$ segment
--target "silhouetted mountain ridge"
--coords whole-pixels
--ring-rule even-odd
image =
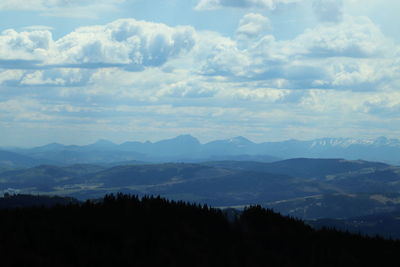
[[[186,134],[169,139],[153,142],[142,142],[132,141],[119,144],[115,144],[106,140],[100,140],[92,144],[84,146],[66,146],[56,143],[30,149],[12,149],[12,151],[35,159],[46,160],[66,165],[77,163],[93,163],[97,164],[130,161],[134,160],[145,162],[184,162],[205,161],[214,159],[233,160],[252,156],[254,160],[270,162],[282,159],[299,158],[342,158],[350,160],[362,159],[362,160],[387,162],[399,164],[400,154],[400,141],[396,139],[389,139],[385,137],[381,137],[374,139],[330,138],[317,139],[308,141],[292,140],[272,142],[255,143],[241,136],[223,140],[217,140],[202,144],[193,136]]]

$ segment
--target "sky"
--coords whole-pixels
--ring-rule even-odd
[[[305,140],[328,137],[375,138],[381,136],[398,139],[400,130],[400,35],[398,31],[400,2],[396,0],[1,0],[0,5],[0,146],[35,146],[54,142],[83,145],[104,138],[120,144],[125,141],[154,141],[173,137],[182,134],[191,134],[203,142],[240,136],[244,136],[256,142],[296,139]]]

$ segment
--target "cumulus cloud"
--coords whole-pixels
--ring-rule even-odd
[[[244,76],[252,64],[251,60],[248,55],[245,51],[241,51],[237,46],[235,42],[232,41],[230,42],[215,44],[214,48],[212,52],[208,57],[205,63],[202,68],[202,73],[206,75],[229,76]]]
[[[382,84],[393,79],[398,73],[395,62],[397,48],[381,31],[371,20],[365,17],[351,17],[347,16],[339,23],[323,23],[307,30],[291,40],[277,40],[267,33],[259,34],[257,38],[244,43],[239,39],[235,40],[229,39],[217,42],[212,48],[214,53],[210,53],[202,67],[202,73],[207,75],[228,77],[232,80],[265,81],[264,85],[271,87],[284,88],[339,88],[345,90],[363,91],[368,90],[377,90],[383,88]],[[254,14],[244,16],[237,32],[243,31],[243,25],[248,25],[249,18],[253,18]],[[248,27],[252,30],[256,27]]]
[[[192,27],[184,26],[170,27],[162,24],[139,21],[132,19],[123,19],[104,25],[79,28],[59,39],[54,41],[51,31],[34,29],[27,31],[18,32],[12,29],[3,31],[0,35],[0,84],[11,86],[23,86],[28,87],[37,86],[72,87],[88,85],[99,81],[93,78],[99,69],[106,68],[119,69],[128,72],[136,72],[151,68],[162,67],[165,63],[178,59],[192,49],[196,45],[197,34]],[[112,81],[108,88],[112,87],[115,82],[114,77],[110,77]],[[1,67],[8,71],[1,72]],[[127,76],[126,72],[123,76]]]
[[[366,83],[375,85],[388,77],[389,73],[381,73],[375,69],[378,65],[359,64],[353,60],[353,67],[346,59],[390,58],[398,49],[390,42],[370,19],[363,17],[346,17],[339,23],[332,24],[328,23],[318,25],[305,31],[292,40],[279,41],[269,34],[270,24],[268,18],[259,14],[249,13],[241,19],[234,39],[209,32],[196,32],[192,27],[186,26],[170,27],[166,25],[129,19],[118,20],[105,25],[82,27],[54,41],[51,32],[46,30],[38,30],[19,32],[12,30],[3,31],[0,37],[0,67],[27,70],[18,81],[22,85],[81,86],[94,80],[90,77],[100,68],[118,68],[127,71],[142,71],[147,68],[164,66],[167,62],[172,71],[179,64],[205,76],[222,77],[226,79],[241,80],[254,80],[267,81],[263,86],[283,88],[338,87],[348,88],[363,80],[363,88]],[[189,97],[214,95],[214,91],[199,87],[194,84],[185,85],[173,83],[177,86],[169,86],[163,95]],[[395,68],[385,68],[389,72]],[[328,63],[329,58],[335,59]],[[185,59],[180,62],[175,60]]]
[[[342,20],[343,14],[343,7],[344,5],[343,0],[314,0],[313,5],[312,4],[313,8],[315,14],[320,21],[329,22],[338,22]]]
[[[191,27],[179,26],[174,28],[161,24],[126,19],[116,21],[106,25],[79,28],[73,32],[56,41],[53,40],[51,32],[43,31],[16,32],[15,30],[5,30],[0,36],[0,61],[21,60],[39,62],[41,66],[65,66],[87,68],[95,68],[113,65],[122,66],[135,70],[143,67],[160,66],[182,52],[190,50],[194,46],[195,40],[195,32]]]
[[[2,32],[0,36],[0,61],[9,60],[32,60],[41,61],[50,56],[49,52],[54,49],[52,36],[51,32],[47,31],[37,31],[21,32],[17,32],[14,30],[10,29]]]
[[[195,10],[210,10],[217,9],[225,7],[242,8],[255,8],[261,9],[272,10],[276,9],[280,5],[294,3],[304,1],[302,0],[200,0],[198,4],[196,5]]]
[[[239,22],[239,26],[236,33],[239,37],[254,38],[258,37],[266,33],[272,29],[271,25],[270,20],[266,17],[260,14],[253,13],[249,13],[244,16]]]
[[[382,56],[386,53],[391,53],[394,48],[378,27],[367,17],[347,17],[344,21],[338,24],[328,25],[320,25],[312,29],[307,30],[293,41],[294,45],[298,45],[306,48],[307,52],[310,56],[323,57],[331,57],[335,56],[350,57],[376,57]]]
[[[195,42],[195,32],[191,27],[181,26],[173,28],[161,24],[138,21],[131,19],[119,20],[104,26],[90,27],[81,28],[57,41],[56,44],[62,56],[61,62],[69,64],[95,64],[99,63],[108,64],[126,64],[136,66],[159,66],[165,63],[168,59],[192,48]]]
[[[192,27],[186,26],[170,27],[164,24],[125,19],[115,21],[110,24],[80,28],[55,41],[50,31],[44,30],[21,31],[7,30],[0,35],[0,67],[25,71],[14,76],[8,73],[0,77],[3,83],[9,84],[13,78],[20,86],[52,86],[65,87],[101,84],[108,84],[102,90],[91,88],[91,92],[105,92],[114,86],[116,74],[122,82],[117,83],[122,88],[128,88],[139,80],[150,79],[153,80],[140,87],[152,87],[160,89],[146,95],[140,92],[130,93],[128,89],[114,90],[129,95],[142,95],[149,99],[156,99],[162,97],[187,98],[215,97],[220,90],[218,86],[211,87],[201,82],[202,79],[210,79],[216,83],[225,82],[243,82],[260,81],[264,88],[294,89],[317,88],[340,88],[346,90],[371,90],[371,88],[383,88],[382,83],[396,76],[396,68],[392,58],[398,49],[385,37],[377,26],[368,18],[347,16],[339,23],[323,23],[307,30],[292,40],[277,40],[269,32],[271,26],[268,18],[260,14],[248,13],[240,21],[235,35],[232,39],[213,32],[195,31]],[[149,69],[160,69],[154,75],[147,73],[140,77],[135,77],[127,73],[145,71]],[[264,94],[259,90],[247,95],[259,96]],[[387,60],[387,63],[377,64],[378,59]],[[162,83],[158,80],[161,75],[166,79]],[[100,70],[105,68],[112,69],[109,73]],[[367,61],[373,58],[373,64]],[[109,82],[105,83],[107,74]]]

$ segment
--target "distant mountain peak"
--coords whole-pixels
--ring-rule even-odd
[[[384,146],[399,147],[400,145],[400,141],[397,139],[390,139],[386,137],[382,136],[381,136],[373,140],[373,145],[378,146]]]
[[[400,141],[397,139],[389,139],[386,137],[382,136],[375,139],[366,139],[344,138],[326,138],[316,139],[311,141],[311,148],[324,146],[327,147],[338,147],[347,148],[353,145],[372,146],[378,146],[376,147],[383,146],[381,147],[388,146],[400,146]]]
[[[242,136],[239,136],[232,138],[227,141],[229,142],[240,145],[253,144],[254,144],[253,142],[246,138]]]
[[[112,142],[108,140],[102,139],[100,139],[94,143],[86,146],[85,147],[89,149],[96,149],[94,150],[101,149],[113,149],[113,148],[118,146]]]
[[[194,139],[198,140],[196,138],[189,134],[183,134],[182,135],[178,135],[178,136],[174,138],[176,139]]]
[[[389,142],[388,138],[384,137],[385,136],[381,136],[379,137],[374,140],[374,144],[377,145],[387,145]]]
[[[180,135],[174,138],[170,139],[172,141],[177,141],[185,143],[200,143],[198,139],[189,134],[182,134],[184,135]]]
[[[54,142],[43,146],[41,147],[46,147],[51,148],[52,147],[57,148],[58,147],[62,147],[65,145],[58,143]]]

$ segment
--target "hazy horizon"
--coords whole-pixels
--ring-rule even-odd
[[[213,140],[244,136],[256,143],[294,139],[309,140],[328,137],[339,138],[373,139],[382,136],[398,139],[400,130],[400,39],[398,32],[400,1],[392,0],[178,0],[99,0],[44,1],[5,0],[0,2],[0,146],[32,147],[55,142],[82,145],[105,139],[118,143],[129,141],[154,141],[171,138],[189,132],[203,143]]]
[[[181,134],[179,135],[165,138],[162,139],[146,140],[128,139],[121,142],[116,142],[112,140],[103,138],[97,139],[91,142],[87,143],[64,143],[56,141],[39,144],[35,145],[27,146],[18,145],[14,146],[9,145],[5,146],[0,146],[0,148],[13,148],[11,147],[20,148],[32,148],[49,145],[56,144],[67,146],[83,146],[95,144],[99,142],[110,142],[116,145],[121,145],[125,143],[134,142],[139,142],[144,143],[148,142],[152,143],[156,143],[160,141],[170,140],[178,138],[182,136],[190,136],[198,140],[201,145],[203,145],[215,141],[222,141],[229,140],[237,138],[243,138],[255,144],[270,143],[275,143],[291,141],[295,141],[306,142],[320,140],[330,139],[345,140],[347,139],[359,141],[368,141],[372,142],[382,138],[389,140],[396,140],[400,141],[400,139],[396,138],[389,138],[385,136],[379,136],[371,138],[365,138],[343,137],[324,137],[312,139],[296,139],[296,138],[276,140],[269,140],[255,141],[245,136],[234,136],[226,138],[203,140],[199,139],[196,135],[190,134]]]

